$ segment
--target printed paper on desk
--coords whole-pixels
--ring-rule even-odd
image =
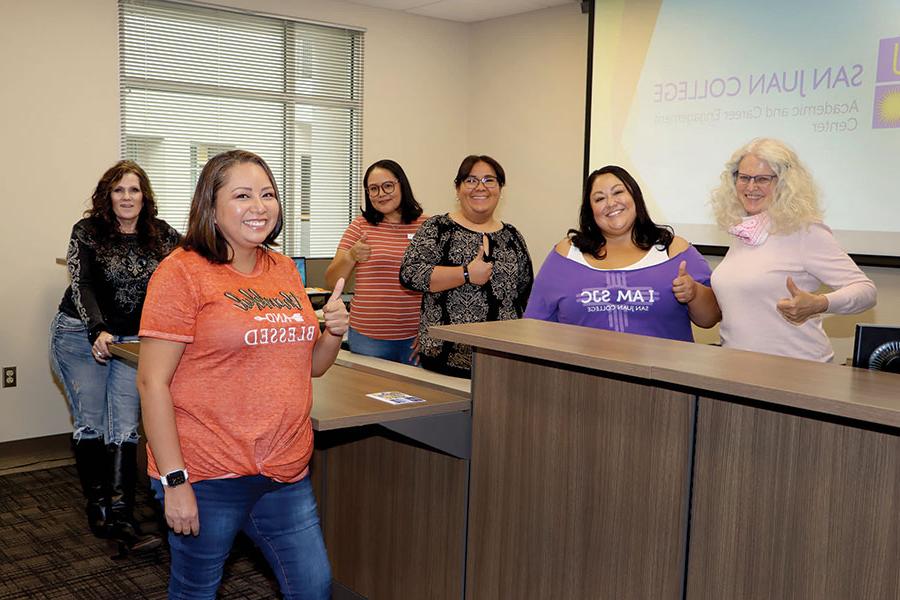
[[[401,392],[397,391],[389,391],[385,392],[379,392],[367,394],[368,397],[391,404],[395,405],[424,402],[424,399]]]

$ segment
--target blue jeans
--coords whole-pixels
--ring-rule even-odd
[[[412,351],[412,345],[416,338],[414,337],[398,340],[385,340],[375,339],[364,335],[350,327],[348,331],[348,342],[351,352],[358,354],[372,356],[406,364],[416,364],[409,359]]]
[[[327,600],[331,593],[331,572],[319,523],[315,499],[309,476],[296,483],[279,483],[261,475],[224,479],[205,480],[191,483],[197,502],[200,526],[198,536],[176,534],[170,530],[168,536],[171,552],[171,571],[168,591],[170,599],[214,599],[222,578],[223,568],[237,533],[243,530],[260,549],[271,566],[285,599]],[[164,490],[158,479],[150,479],[157,499],[164,503]]]
[[[52,321],[50,331],[50,357],[52,370],[64,388],[74,422],[74,440],[102,438],[108,444],[137,443],[139,436],[137,432],[140,418],[140,400],[136,385],[136,369],[122,360],[111,359],[104,365],[94,360],[86,326],[79,320],[59,312]],[[136,336],[119,336],[114,338],[115,342],[137,340]]]

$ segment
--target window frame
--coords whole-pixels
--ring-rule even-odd
[[[364,30],[226,7],[166,0],[119,0],[120,154],[141,164],[154,184],[160,216],[184,233],[196,179],[205,161],[197,160],[202,148],[218,149],[240,147],[240,142],[198,134],[177,139],[180,146],[190,148],[183,158],[174,150],[164,150],[166,136],[156,131],[148,132],[133,124],[143,118],[153,123],[166,120],[153,113],[153,107],[183,102],[184,108],[179,118],[190,118],[192,95],[198,103],[265,102],[275,115],[280,105],[280,136],[272,134],[268,140],[269,155],[258,152],[271,165],[279,189],[285,226],[278,240],[281,252],[291,256],[326,258],[333,256],[345,228],[360,212],[362,156]],[[171,80],[158,76],[168,67],[152,64],[153,53],[176,52],[157,39],[132,41],[143,18],[147,30],[164,29],[181,14],[185,30],[206,17],[211,24],[201,32],[207,35],[222,23],[223,38],[232,35],[243,19],[269,42],[267,52],[280,48],[279,64],[265,63],[269,70],[280,69],[281,90],[272,90],[271,80],[259,79],[267,89],[190,80],[203,70],[187,71],[181,80],[175,68]],[[146,115],[129,105],[129,94],[147,94]],[[222,122],[233,131],[241,129],[241,121],[223,110]],[[222,44],[209,54],[234,61]],[[279,118],[268,116],[267,132],[271,133]],[[149,59],[136,52],[145,43]],[[188,46],[186,56],[203,52]],[[321,81],[317,81],[316,64],[321,64]],[[203,120],[202,125],[217,124],[221,121]],[[235,71],[222,78],[233,82]],[[159,12],[158,22],[151,22],[155,11]],[[309,120],[300,120],[301,114],[312,115]],[[135,72],[153,75],[139,78]],[[148,66],[142,72],[141,58]],[[154,182],[165,182],[159,189]],[[250,123],[244,131],[254,130]]]

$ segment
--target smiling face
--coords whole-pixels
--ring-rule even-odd
[[[115,183],[110,191],[110,197],[112,208],[122,232],[130,233],[135,231],[138,218],[143,207],[143,196],[139,179],[137,175],[129,172],[124,175],[122,179]]]
[[[263,243],[277,224],[280,208],[273,185],[263,168],[253,162],[242,162],[234,165],[228,170],[223,184],[215,194],[215,221],[218,229],[235,253],[254,249]]]
[[[595,178],[590,191],[590,201],[595,222],[600,230],[607,239],[626,235],[630,237],[636,218],[636,209],[634,199],[625,184],[617,177],[611,173],[603,173]]]
[[[466,178],[457,187],[457,195],[462,212],[466,218],[475,223],[482,223],[491,219],[499,201],[501,193],[501,187],[497,179],[497,173],[487,162],[479,161],[473,165]],[[481,181],[486,177],[490,177],[488,185]]]
[[[388,221],[400,221],[400,206],[402,198],[402,191],[397,177],[389,170],[377,167],[372,169],[365,183],[369,201],[374,209],[383,214]],[[385,193],[384,188],[393,188],[390,193]]]
[[[737,195],[744,209],[748,215],[756,215],[768,209],[774,197],[777,179],[773,178],[770,182],[764,184],[755,178],[760,175],[764,178],[777,175],[766,161],[752,154],[747,154],[739,163],[735,184]]]

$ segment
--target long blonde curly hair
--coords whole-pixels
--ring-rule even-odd
[[[806,227],[813,222],[821,222],[823,214],[819,201],[817,188],[810,174],[792,149],[779,140],[768,138],[756,138],[737,150],[726,164],[720,178],[720,185],[712,192],[711,203],[717,223],[724,230],[740,222],[746,214],[735,187],[735,179],[739,164],[745,156],[752,155],[766,162],[778,177],[772,200],[768,210],[772,233],[791,233]]]

